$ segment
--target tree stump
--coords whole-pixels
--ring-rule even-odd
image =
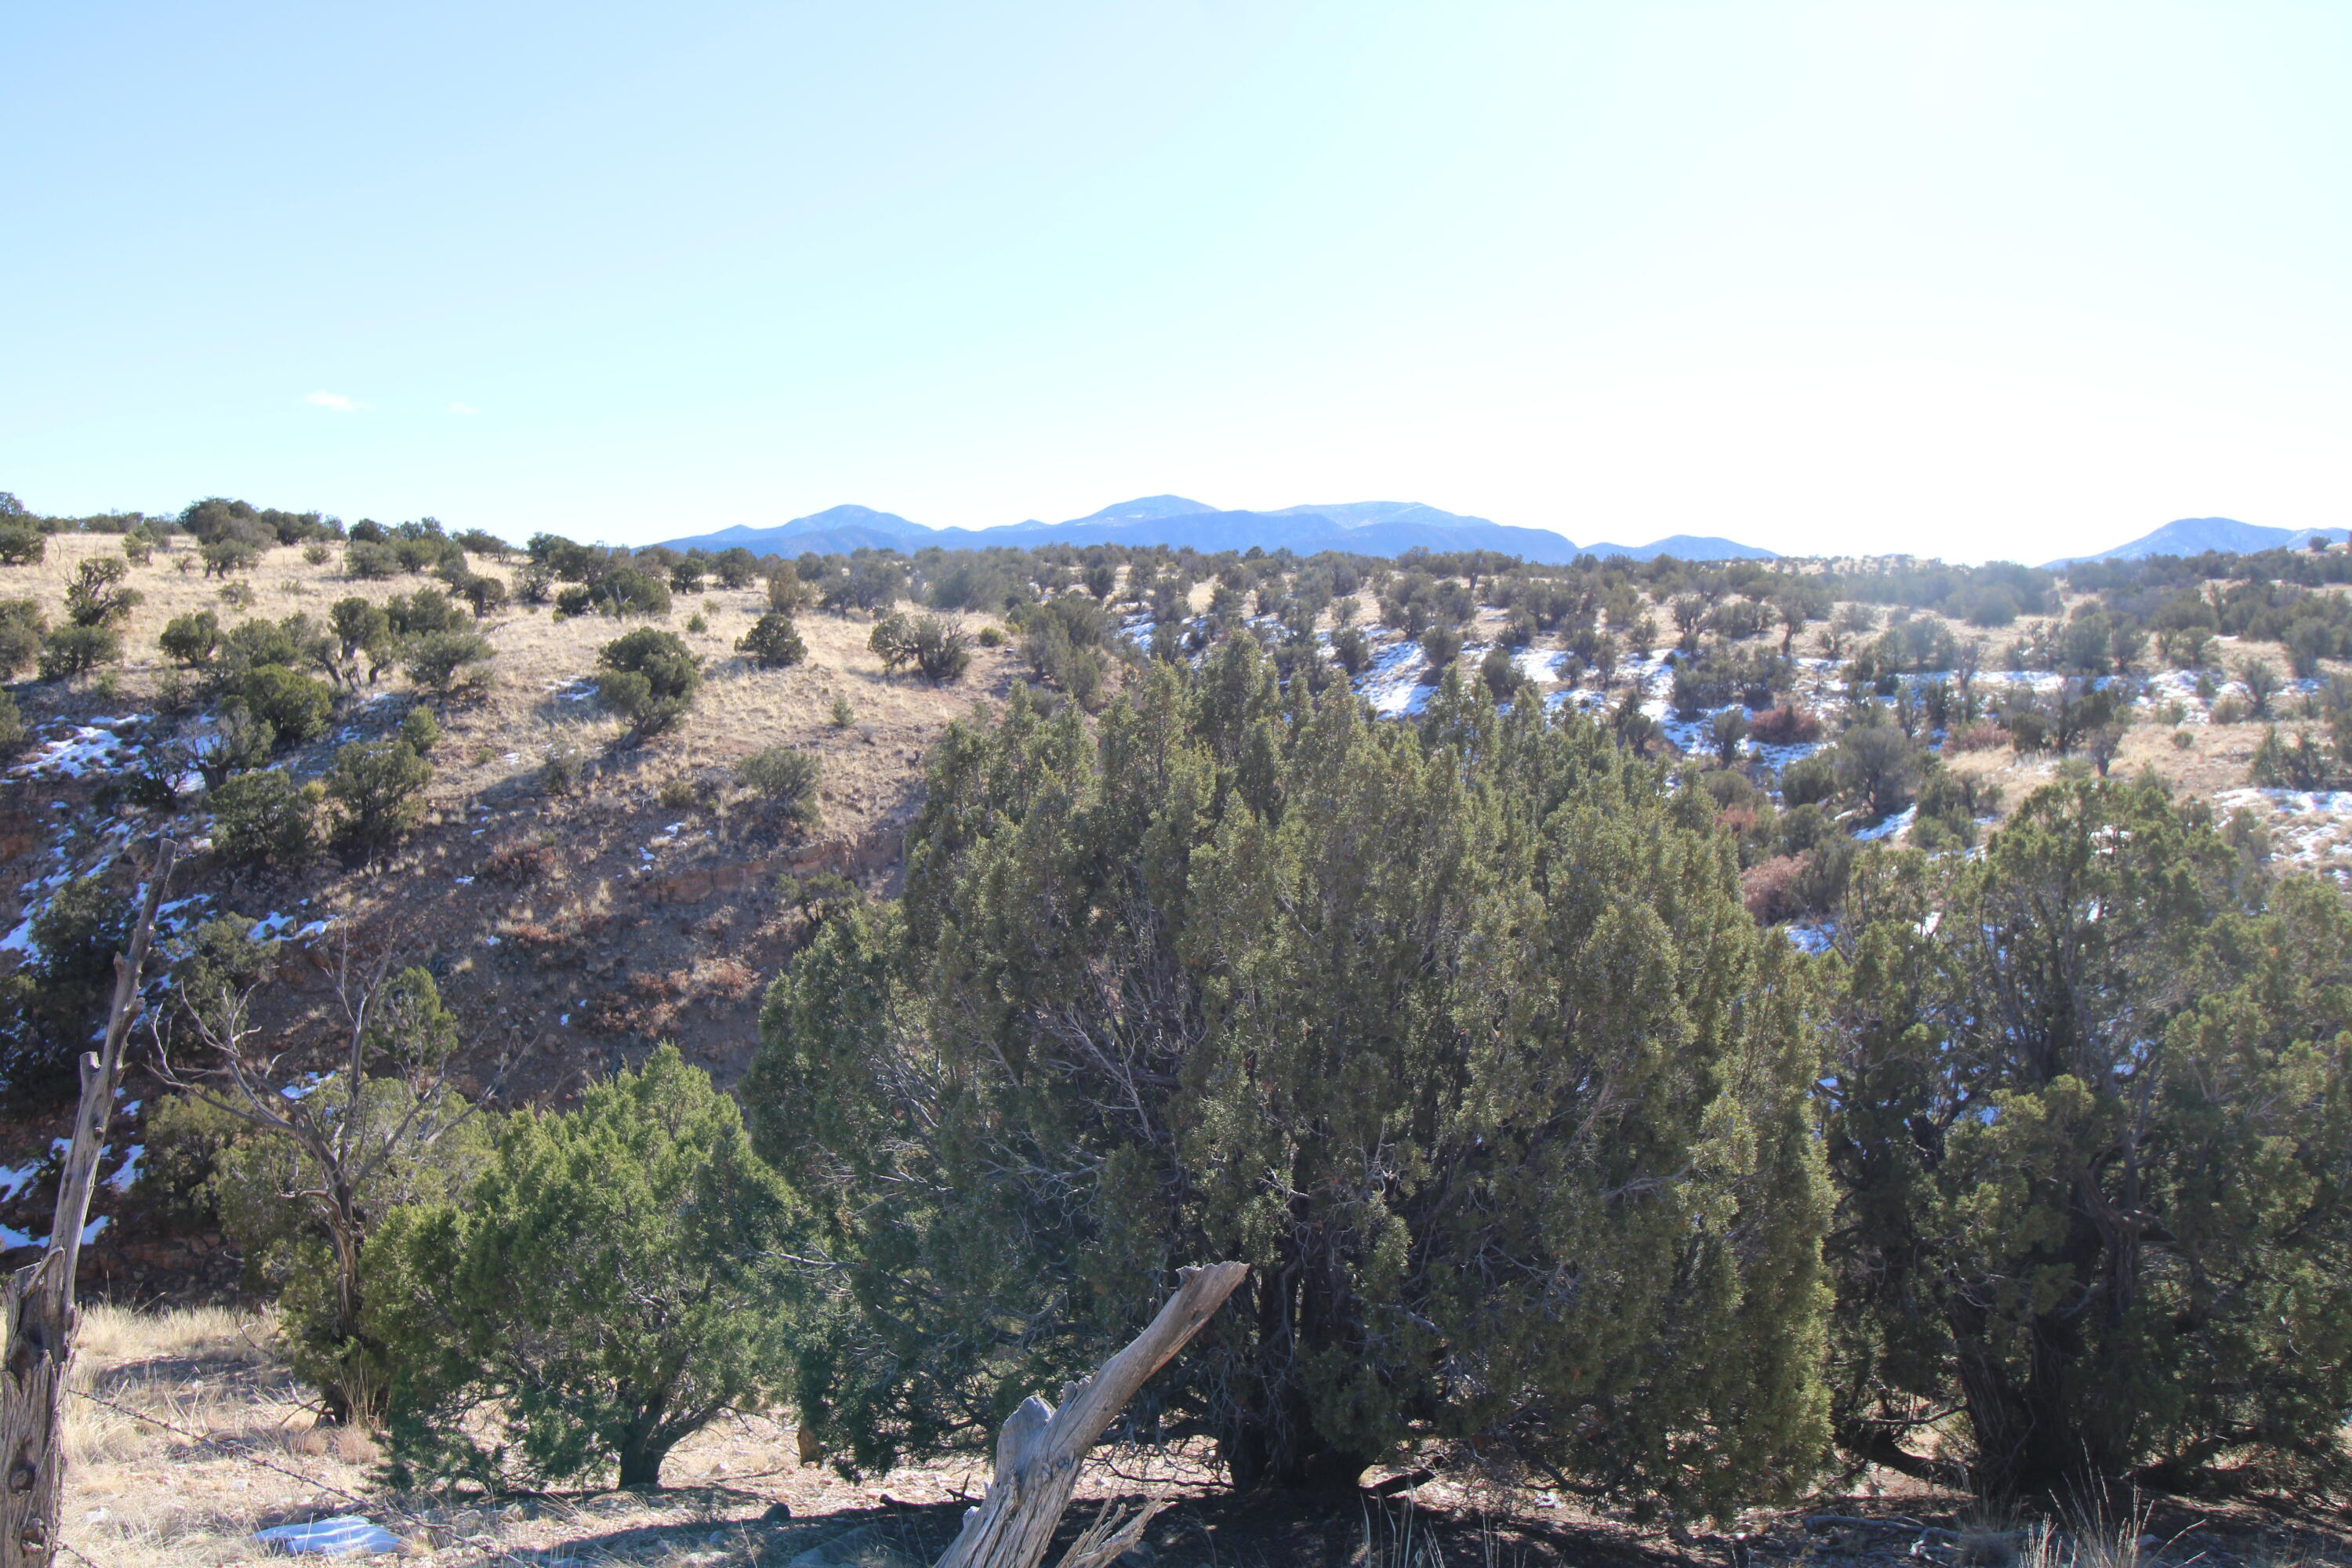
[[[127,954],[115,956],[116,986],[101,1051],[82,1056],[79,1096],[47,1245],[39,1259],[10,1278],[5,1293],[6,1346],[0,1384],[0,1568],[46,1568],[57,1559],[64,1469],[61,1411],[79,1317],[74,1296],[78,1258],[120,1072],[123,1043],[140,1008],[141,976],[157,911],[175,858],[176,846],[162,840]]]
[[[998,1435],[993,1479],[936,1568],[1037,1568],[1070,1500],[1085,1457],[1131,1396],[1212,1318],[1248,1272],[1241,1262],[1180,1269],[1180,1288],[1144,1331],[1085,1382],[1067,1390],[1058,1411],[1033,1394],[1007,1419]],[[1060,1568],[1097,1568],[1131,1547],[1157,1509],[1150,1506],[1117,1527],[1106,1516],[1066,1557]]]

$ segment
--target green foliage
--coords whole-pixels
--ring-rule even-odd
[[[608,643],[600,650],[599,661],[607,672],[599,679],[599,694],[606,706],[630,721],[633,734],[641,739],[676,727],[689,712],[702,679],[699,662],[675,634],[643,627]]]
[[[539,773],[539,781],[542,791],[551,795],[567,795],[576,787],[585,770],[585,758],[578,748],[562,743],[550,749],[543,758]]]
[[[1500,646],[1488,649],[1479,666],[1479,677],[1495,700],[1501,702],[1509,700],[1517,685],[1519,677],[1517,665],[1508,649]]]
[[[824,581],[818,595],[822,607],[844,615],[853,608],[876,613],[886,611],[905,595],[906,580],[904,565],[889,556],[861,552],[843,572]]]
[[[1450,668],[1461,654],[1464,645],[1463,635],[1453,626],[1440,624],[1426,628],[1420,640],[1427,669],[1433,679]]]
[[[1108,613],[1087,596],[1072,594],[1051,598],[1029,608],[1024,623],[1023,651],[1034,672],[1090,711],[1100,707],[1108,664],[1107,652],[1112,627]]]
[[[1745,753],[1745,744],[1751,728],[1744,711],[1738,708],[1726,708],[1712,714],[1709,722],[1709,738],[1720,765],[1728,768],[1735,766]]]
[[[138,591],[121,585],[130,567],[127,561],[94,557],[83,560],[66,590],[65,600],[68,621],[75,626],[110,626],[129,618],[133,608],[143,597]]]
[[[371,1242],[365,1258],[369,1321],[399,1369],[390,1409],[394,1472],[401,1479],[461,1474],[493,1482],[567,1480],[616,1468],[619,1486],[655,1486],[669,1449],[728,1409],[751,1409],[790,1391],[800,1334],[787,1255],[803,1224],[797,1202],[751,1151],[734,1103],[667,1045],[643,1068],[591,1088],[575,1112],[515,1116],[501,1132],[493,1160],[464,1200],[402,1208]]]
[[[868,649],[878,657],[882,662],[886,675],[894,674],[913,660],[912,618],[902,613],[892,613],[877,620],[868,639]]]
[[[2270,717],[2273,701],[2284,683],[2274,667],[2263,659],[2251,659],[2242,666],[2238,672],[2239,679],[2246,689],[2252,712],[2258,717]]]
[[[172,618],[158,636],[159,650],[181,667],[195,668],[211,663],[221,644],[221,629],[216,613],[206,609]]]
[[[404,716],[398,730],[398,738],[406,743],[421,756],[428,756],[443,738],[443,732],[431,710],[420,704],[410,709]]]
[[[32,946],[26,964],[0,983],[0,1080],[5,1080],[9,1105],[23,1110],[41,1110],[73,1094],[76,1086],[75,1061],[87,1044],[94,1020],[112,996],[114,956],[127,946],[133,914],[128,899],[94,876],[67,881],[31,919],[28,932]]]
[[[207,921],[170,948],[173,976],[165,1039],[194,1036],[202,1045],[166,1049],[178,1076],[209,1056],[216,1069],[183,1079],[184,1096],[160,1107],[148,1127],[173,1179],[196,1187],[184,1205],[196,1215],[210,1213],[243,1256],[248,1287],[278,1292],[279,1329],[295,1376],[318,1389],[327,1420],[380,1420],[394,1365],[366,1323],[361,1266],[371,1236],[400,1205],[444,1201],[461,1192],[485,1163],[494,1123],[451,1092],[437,1069],[454,1042],[455,1029],[426,972],[415,968],[366,990],[341,1068],[322,1078],[281,1077],[276,1057],[248,1050],[247,996],[267,978],[278,944],[252,940],[252,922],[230,916]]]
[[[121,658],[121,634],[111,626],[68,625],[48,632],[41,641],[38,673],[43,680],[71,679]]]
[[[359,662],[364,658],[370,665],[370,681],[390,661],[397,643],[385,609],[356,595],[338,601],[329,614],[335,656],[329,668],[337,682],[348,688],[356,684]]]
[[[453,584],[454,591],[468,604],[477,617],[488,616],[493,611],[505,607],[509,600],[509,591],[501,580],[486,574],[465,574],[457,577]]]
[[[227,779],[209,794],[215,850],[229,864],[298,865],[310,858],[320,847],[315,809],[324,792],[318,784],[300,785],[281,770],[243,773]]]
[[[344,851],[367,858],[381,852],[414,826],[423,811],[422,795],[432,780],[433,767],[403,740],[352,742],[340,747],[322,781],[326,795],[338,810],[331,840]]]
[[[29,598],[0,599],[0,680],[12,679],[26,668],[32,668],[41,653],[47,625],[45,616],[37,601]]]
[[[401,574],[404,569],[398,554],[392,546],[379,540],[371,541],[355,538],[345,548],[345,573],[352,579],[378,581],[390,579]]]
[[[0,689],[0,762],[12,757],[26,741],[28,731],[19,706],[13,693]]]
[[[1849,727],[1831,753],[1829,763],[1840,789],[1853,797],[1874,821],[1902,810],[1910,802],[1920,768],[1918,747],[1890,721],[1860,722]]]
[[[1978,1486],[1995,1495],[2088,1495],[2119,1477],[2179,1486],[2222,1462],[2275,1487],[2342,1486],[2349,1477],[2339,1426],[2352,1387],[2352,916],[2333,890],[2297,881],[2266,889],[2200,813],[2178,813],[2157,788],[2090,783],[2047,788],[2026,802],[1978,860],[1880,857],[1856,882],[1845,907],[1854,934],[1827,1096],[1829,1153],[1842,1196],[1833,1252],[1841,1296],[1834,1374],[1843,1438],[1855,1456],[1927,1475],[1935,1467],[1896,1441],[1927,1403],[1958,1402],[1968,1415]]]
[[[778,879],[777,894],[781,905],[796,910],[805,920],[820,919],[825,909],[857,900],[862,895],[856,883],[838,873],[819,872],[802,877],[787,873]]]
[[[813,826],[821,819],[817,797],[822,770],[818,757],[783,746],[774,746],[749,755],[736,765],[737,781],[794,822]]]
[[[38,527],[29,522],[13,521],[0,525],[0,565],[14,566],[39,563],[46,556],[47,538]]]
[[[374,994],[362,1028],[362,1045],[369,1059],[404,1074],[438,1070],[458,1045],[457,1019],[444,1005],[430,971],[414,965],[394,974]]]
[[[2307,731],[2298,731],[2292,744],[2281,741],[2276,726],[2268,726],[2251,760],[2249,779],[2257,787],[2279,787],[2308,791],[2326,788],[2336,774],[2326,748],[2315,741]]]
[[[1197,675],[1158,663],[1092,724],[1068,705],[1049,720],[1019,692],[1000,725],[955,728],[936,752],[900,902],[835,910],[771,992],[745,1101],[761,1144],[828,1218],[849,1348],[810,1366],[804,1397],[865,1466],[1004,1415],[1021,1396],[1087,1368],[1154,1310],[1178,1263],[1236,1257],[1255,1266],[1243,1295],[1153,1386],[1146,1420],[1213,1436],[1238,1481],[1339,1487],[1415,1435],[1475,1441],[1499,1462],[1554,1467],[1601,1491],[1699,1514],[1790,1491],[1822,1456],[1821,1233],[1828,1205],[1805,1096],[1817,1069],[1803,962],[1741,909],[1731,847],[1587,721],[1519,703],[1507,717],[1454,676],[1414,728],[1372,721],[1353,697],[1285,698],[1253,638],[1232,638]]]
[[[672,606],[671,589],[661,578],[631,566],[621,565],[605,568],[593,583],[582,583],[560,591],[556,599],[557,614],[567,616],[593,613],[618,618],[667,616]]]
[[[1361,629],[1352,626],[1345,626],[1333,635],[1330,645],[1331,653],[1339,668],[1351,678],[1360,674],[1371,666],[1372,652],[1369,642]]]
[[[281,665],[268,663],[250,669],[240,683],[239,695],[254,716],[269,726],[280,745],[306,744],[327,734],[334,706],[333,693],[325,682],[299,674]]]
[[[287,1198],[338,1184],[320,1180],[327,1167],[302,1141],[251,1131],[217,1154],[206,1188],[226,1235],[244,1254],[248,1285],[277,1292],[281,1336],[295,1376],[325,1394],[331,1411],[348,1420],[380,1417],[400,1362],[368,1326],[364,1275],[357,1301],[345,1300],[336,1258],[337,1228],[316,1210],[328,1197]],[[366,1078],[354,1105],[345,1078],[337,1074],[307,1093],[304,1104],[331,1139],[341,1138],[366,1157],[352,1163],[360,1180],[349,1199],[365,1268],[367,1247],[403,1205],[446,1199],[459,1193],[486,1163],[495,1123],[454,1096],[425,1104],[412,1085],[392,1077]]]
[[[392,596],[383,608],[393,634],[406,638],[465,629],[467,617],[446,595],[432,587],[421,587],[410,595]]]
[[[763,613],[736,645],[737,651],[749,655],[756,664],[764,668],[786,668],[804,661],[807,648],[790,614],[781,609]]]
[[[961,627],[937,616],[926,615],[916,617],[912,634],[912,651],[917,672],[934,685],[958,681],[969,668],[971,638]]]
[[[404,657],[410,679],[436,693],[446,694],[463,679],[468,683],[478,681],[485,674],[483,668],[494,655],[490,643],[476,633],[456,630],[438,630],[419,635],[409,640]]]
[[[930,613],[914,616],[893,613],[877,622],[869,638],[869,648],[882,659],[887,674],[912,665],[932,684],[959,679],[970,664],[970,638],[960,627]]]
[[[232,697],[224,702],[209,736],[205,737],[194,749],[194,760],[208,792],[218,789],[236,773],[265,766],[276,748],[276,736],[272,727],[254,715],[241,698]]]

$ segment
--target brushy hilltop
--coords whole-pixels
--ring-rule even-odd
[[[1511,1511],[1570,1504],[1599,1521],[1728,1521],[1856,1476],[1917,1498],[2345,1495],[2352,1380],[2352,918],[2341,893],[2352,859],[2352,557],[2326,551],[1973,570],[1898,559],[1717,563],[1063,547],[769,557],[498,540],[203,501],[175,518],[0,519],[0,658],[12,679],[0,836],[22,903],[7,939],[5,1241],[19,1260],[47,1221],[49,1141],[152,834],[189,844],[85,1271],[96,1291],[271,1302],[268,1384],[411,1511],[520,1489],[653,1483],[730,1421],[776,1418],[848,1477],[904,1476],[969,1450],[1017,1400],[1091,1367],[1191,1261],[1238,1257],[1252,1278],[1127,1434],[1195,1482],[1345,1500],[1375,1466],[1425,1467]]]

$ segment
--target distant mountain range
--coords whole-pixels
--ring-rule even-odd
[[[1566,563],[1583,553],[1622,554],[1644,561],[1664,553],[1691,560],[1773,559],[1775,552],[1718,538],[1680,535],[1636,547],[1606,544],[1580,547],[1556,531],[1506,525],[1413,502],[1372,501],[1297,506],[1265,511],[1221,510],[1186,498],[1162,495],[1120,502],[1083,518],[1054,524],[1033,521],[980,530],[932,528],[856,504],[837,506],[770,528],[739,527],[665,542],[671,548],[717,551],[740,546],[757,553],[846,552],[860,548],[891,548],[908,552],[932,546],[952,549],[1105,543],[1189,547],[1205,552],[1286,547],[1303,556],[1329,549],[1390,558],[1418,546],[1437,552],[1490,550],[1548,563]]]
[[[2063,558],[2044,563],[2052,569],[2081,562],[2138,560],[2160,555],[2192,556],[2210,551],[2245,554],[2273,548],[2304,548],[2316,536],[2334,542],[2347,538],[2347,530],[2310,529],[2295,530],[2251,524],[2225,517],[2178,519],[2139,538],[2097,554]]]

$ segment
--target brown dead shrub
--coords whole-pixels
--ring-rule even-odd
[[[1995,720],[1980,720],[1953,731],[1948,736],[1947,744],[1949,749],[1959,752],[1987,751],[2006,748],[2011,743],[2011,732]]]
[[[1760,924],[1769,925],[1795,918],[1804,910],[1798,886],[1805,866],[1801,857],[1783,856],[1766,859],[1741,874],[1742,900],[1752,917]]]
[[[1818,742],[1822,734],[1821,721],[1814,714],[1791,703],[1784,703],[1759,714],[1750,723],[1748,738],[1758,743],[1770,745],[1807,744]]]

